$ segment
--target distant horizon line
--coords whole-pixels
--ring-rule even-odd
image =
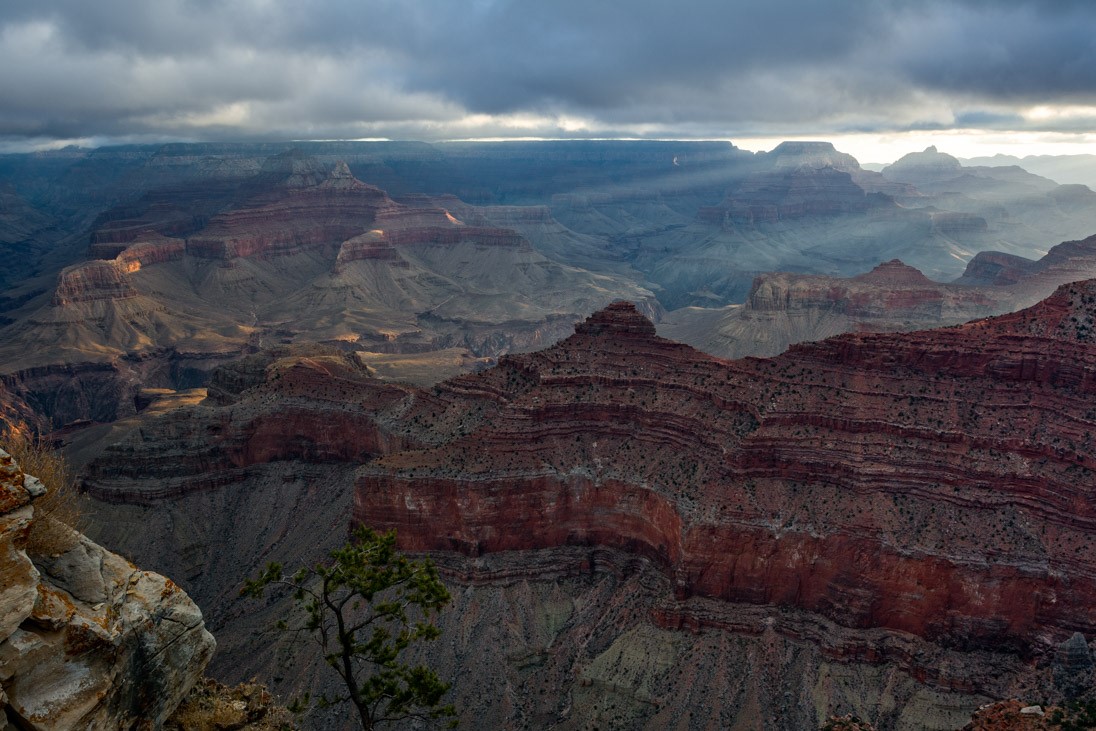
[[[1036,157],[1096,157],[1090,150],[1096,149],[1092,143],[1042,141],[1028,144],[1010,139],[999,145],[987,140],[975,140],[974,144],[985,149],[952,152],[954,140],[933,140],[941,133],[917,135],[922,139],[907,138],[903,135],[872,135],[837,133],[832,135],[753,136],[733,137],[552,137],[531,136],[511,137],[460,137],[441,139],[392,138],[386,137],[351,138],[280,138],[221,140],[202,140],[190,138],[152,140],[85,138],[23,144],[0,141],[0,155],[36,154],[70,150],[90,151],[121,147],[152,147],[168,145],[275,145],[305,143],[321,144],[360,143],[419,143],[429,145],[581,142],[586,143],[608,142],[659,143],[725,143],[737,149],[755,154],[772,152],[781,144],[789,142],[827,142],[838,152],[851,155],[862,165],[890,164],[906,155],[933,147],[960,160],[991,158],[996,157],[1019,160]],[[865,137],[886,140],[883,144],[862,144]],[[973,138],[963,133],[964,142],[971,142]],[[996,138],[1017,137],[997,134]],[[1001,150],[1012,146],[1023,149]],[[1058,151],[1058,147],[1070,149]]]

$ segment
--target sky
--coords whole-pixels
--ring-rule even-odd
[[[121,143],[189,140],[606,138],[727,139],[748,150],[769,149],[783,139],[827,139],[864,162],[886,162],[931,144],[956,156],[1096,153],[1096,3],[1091,0],[762,0],[207,0],[4,0],[0,5],[0,151]]]

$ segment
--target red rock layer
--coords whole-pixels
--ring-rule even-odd
[[[208,406],[193,412],[175,412],[141,430],[138,441],[115,445],[85,469],[84,489],[99,500],[120,503],[142,503],[217,487],[244,479],[246,467],[281,460],[299,460],[307,462],[363,462],[378,454],[409,449],[419,442],[394,432],[379,421],[378,415],[398,405],[410,388],[374,380],[354,356],[316,346],[269,351],[248,357],[216,371],[210,384]],[[134,478],[140,478],[142,489],[131,490]]]
[[[1006,253],[993,251],[979,252],[968,264],[963,276],[957,281],[965,284],[1007,286],[1050,275],[1069,277],[1068,281],[1090,278],[1092,271],[1091,261],[1096,253],[1096,235],[1083,240],[1063,242],[1051,248],[1047,254],[1037,261]]]
[[[52,305],[61,307],[81,302],[89,302],[99,300],[115,300],[133,298],[138,294],[130,282],[123,267],[112,261],[92,261],[66,268],[59,276],[58,283],[53,296]]]
[[[916,268],[908,266],[896,258],[878,265],[869,272],[853,277],[854,281],[874,285],[898,287],[930,287],[937,285]]]
[[[348,263],[355,261],[370,260],[387,262],[390,266],[409,267],[408,263],[402,259],[388,237],[382,230],[374,230],[350,239],[342,243],[336,258],[335,273],[341,272]]]
[[[756,277],[746,303],[747,311],[764,312],[818,311],[839,313],[855,318],[911,318],[938,322],[942,318],[969,319],[1002,311],[1012,294],[991,288],[943,284],[931,281],[918,270],[895,259],[878,265],[870,272],[848,279],[817,275],[802,275],[782,273],[764,274]]]
[[[429,243],[446,245],[470,240],[488,246],[529,246],[516,232],[505,229],[466,226],[442,208],[415,208],[394,203],[383,191],[355,180],[343,165],[317,183],[320,172],[312,171],[295,183],[265,190],[245,205],[215,216],[202,231],[186,239],[186,254],[202,258],[229,259],[240,257],[274,256],[306,249],[328,248],[334,251],[344,242],[355,241],[348,247],[342,247],[337,256],[341,263],[363,258],[391,258],[391,254],[381,254],[382,248],[371,244],[377,239],[362,239],[373,231],[391,247]]]
[[[386,237],[394,246],[410,246],[421,244],[451,245],[468,241],[487,246],[497,247],[528,248],[528,244],[517,232],[508,229],[461,226],[450,226],[448,227],[421,227],[390,230],[386,232]]]
[[[847,627],[910,633],[956,649],[1007,648],[1036,659],[1075,631],[1096,635],[1096,409],[1089,408],[1096,389],[1096,281],[1063,287],[1043,304],[1015,314],[942,330],[900,335],[845,335],[765,360],[721,361],[655,336],[651,324],[626,303],[594,315],[565,342],[536,354],[506,357],[490,371],[445,382],[431,398],[411,404],[401,416],[404,433],[434,447],[383,456],[363,469],[356,497],[356,519],[378,528],[398,527],[405,548],[458,551],[469,553],[605,544],[654,558],[672,579],[679,600],[691,596],[806,610]]]
[[[187,239],[186,253],[195,257],[221,259],[283,254],[305,248],[332,247],[371,228],[378,208],[386,204],[387,198],[381,191],[359,183],[359,187],[344,189],[315,187],[295,190],[284,199],[268,204],[234,210],[214,218],[202,232]]]
[[[392,266],[408,268],[410,264],[399,255],[399,248],[427,245],[453,245],[469,242],[485,247],[531,249],[529,243],[513,230],[473,226],[456,225],[450,223],[445,226],[409,226],[405,228],[385,229],[376,229],[343,242],[340,247],[336,259],[335,272],[339,274],[349,262],[364,260],[383,261]]]

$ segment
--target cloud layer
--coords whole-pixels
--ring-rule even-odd
[[[1084,133],[1096,129],[1096,7],[1089,0],[935,2],[922,0],[770,0],[766,2],[633,0],[239,0],[230,4],[207,0],[56,0],[7,0],[0,8],[0,140],[10,143],[79,139],[447,138],[535,136],[722,137],[971,128]]]

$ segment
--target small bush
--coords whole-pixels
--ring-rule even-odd
[[[286,708],[276,705],[266,688],[254,682],[244,683],[234,687],[225,686],[205,677],[191,692],[165,724],[165,731],[284,731],[296,728],[291,715]]]
[[[24,473],[38,478],[47,488],[46,494],[33,500],[34,516],[28,539],[27,550],[34,555],[52,555],[66,552],[76,544],[78,537],[73,531],[80,529],[82,517],[81,502],[74,483],[72,472],[62,456],[39,438],[28,436],[16,431],[4,447],[18,463]]]

